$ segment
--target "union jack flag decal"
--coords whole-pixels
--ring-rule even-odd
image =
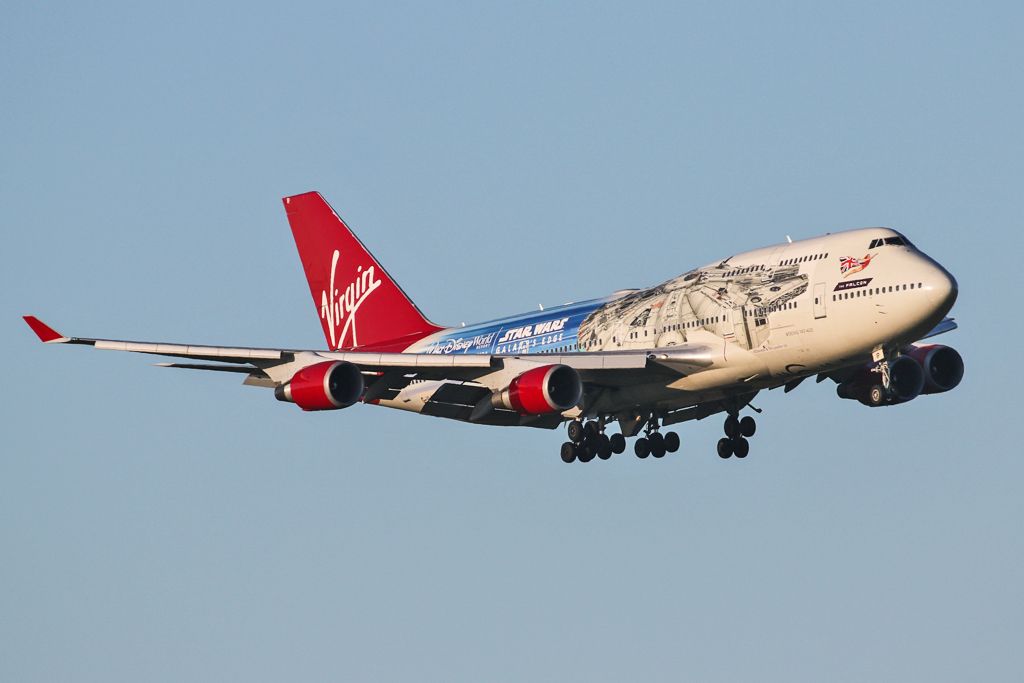
[[[861,259],[849,256],[840,257],[840,269],[841,273],[844,277],[864,270],[870,263],[873,257],[871,254],[867,254]]]

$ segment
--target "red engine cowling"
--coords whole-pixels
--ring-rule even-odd
[[[906,354],[915,359],[924,371],[925,384],[922,393],[927,394],[941,393],[955,388],[963,378],[964,366],[962,358],[958,352],[951,347],[940,345],[924,345],[920,346],[911,346],[906,350]]]
[[[563,412],[577,405],[582,395],[582,383],[576,370],[566,365],[555,364],[531,369],[516,377],[507,388],[494,396],[492,405],[517,412],[522,415],[537,415]]]
[[[837,386],[837,395],[842,398],[858,400],[866,405],[874,407],[906,402],[912,400],[922,393],[925,381],[924,372],[916,360],[907,355],[901,355],[890,363],[890,394],[885,393],[881,372],[876,363],[868,364],[845,381]]]
[[[275,388],[275,397],[279,400],[294,403],[306,411],[333,410],[345,408],[359,401],[363,394],[365,386],[363,377],[358,367],[351,363],[342,361],[331,362],[329,361],[309,366],[296,373],[290,381]]]

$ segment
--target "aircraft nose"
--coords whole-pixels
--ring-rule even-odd
[[[958,285],[954,277],[942,267],[936,264],[926,285],[929,289],[930,296],[937,309],[941,310],[944,316],[951,309],[956,300],[958,293]]]

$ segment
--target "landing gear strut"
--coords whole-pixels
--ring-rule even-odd
[[[860,399],[863,404],[873,407],[881,406],[893,402],[899,402],[893,376],[893,364],[899,357],[899,350],[879,345],[872,350],[872,359],[877,365],[877,370],[880,375],[880,383],[871,384],[868,388],[867,394]]]

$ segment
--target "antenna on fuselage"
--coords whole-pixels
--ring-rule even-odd
[[[786,235],[787,244],[788,243],[792,244],[792,240],[790,236],[788,235]]]
[[[539,306],[539,310],[543,312],[544,310],[544,309],[543,305],[539,303],[538,306]]]

